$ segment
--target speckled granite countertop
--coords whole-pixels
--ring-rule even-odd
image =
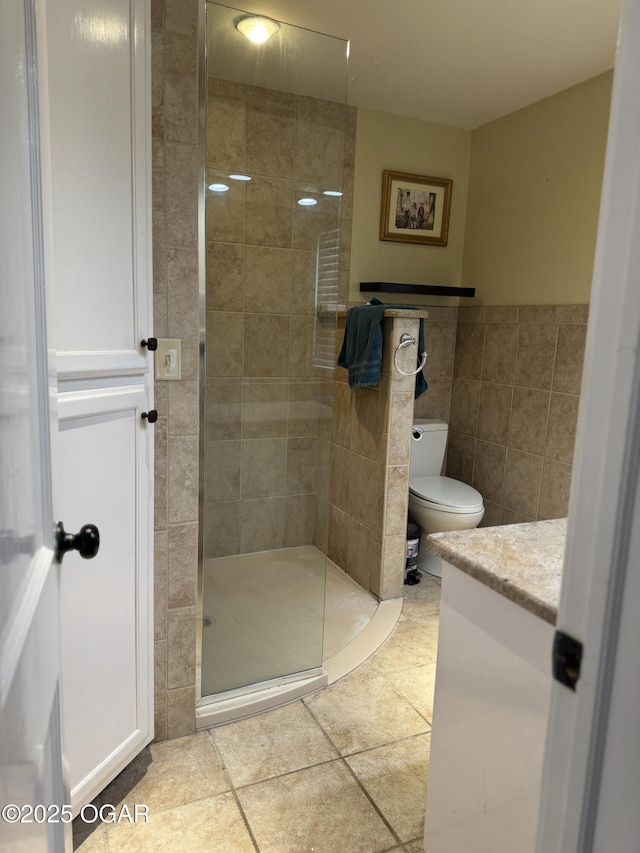
[[[566,519],[491,527],[448,533],[430,534],[426,544],[429,549],[453,565],[502,595],[553,625],[556,621],[562,572],[566,531]]]

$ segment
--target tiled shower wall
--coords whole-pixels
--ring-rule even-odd
[[[198,142],[198,48],[197,31],[198,5],[196,0],[152,0],[152,118],[153,170],[154,335],[182,339],[182,381],[156,382],[154,404],[159,413],[155,431],[155,739],[174,738],[194,732],[195,726],[195,694],[196,592],[197,587],[199,452],[198,363],[198,189],[199,167]]]
[[[339,104],[243,84],[210,79],[207,110],[207,183],[224,180],[231,188],[225,193],[208,192],[206,216],[207,264],[207,399],[205,469],[205,558],[311,544],[327,549],[328,491],[333,370],[319,366],[314,351],[315,324],[335,340],[335,314],[317,319],[316,277],[319,239],[328,234],[334,241],[335,273],[348,276],[348,251],[338,242],[341,217],[348,222],[344,233],[350,233],[355,135],[355,111]],[[297,206],[296,199],[313,191],[318,203],[312,207]],[[251,182],[232,182],[227,177],[231,171],[251,175]],[[322,196],[323,189],[344,189],[342,198]]]
[[[459,309],[451,401],[447,474],[475,486],[483,495],[485,507],[483,526],[565,517],[567,513],[588,314],[588,305],[465,307]]]

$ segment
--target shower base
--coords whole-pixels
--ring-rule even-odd
[[[206,560],[205,564],[201,672],[202,691],[203,695],[196,708],[196,728],[203,729],[247,717],[295,700],[335,682],[353,670],[374,653],[393,631],[402,609],[402,599],[381,602],[360,587],[313,546],[294,548]],[[308,634],[310,646],[307,659],[313,663],[305,672],[256,683],[252,675],[258,655],[264,653],[264,640],[260,649],[254,646],[246,620],[261,619],[266,614],[269,620],[268,654],[279,661],[291,654],[292,645],[298,650]],[[296,622],[321,620],[324,609],[324,636],[320,666],[319,630],[296,632]],[[226,689],[238,676],[251,686],[238,689]],[[255,578],[267,578],[269,583],[262,588],[255,585]],[[246,591],[242,589],[242,578],[250,581]],[[254,599],[252,612],[247,596]]]

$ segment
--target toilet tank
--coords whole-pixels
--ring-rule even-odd
[[[412,433],[410,467],[410,477],[427,476],[440,476],[445,454],[448,430],[448,424],[442,420],[434,419],[417,419],[413,421]]]

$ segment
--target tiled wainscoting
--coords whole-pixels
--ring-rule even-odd
[[[475,486],[482,494],[486,509],[483,526],[563,517],[567,513],[588,314],[588,305],[559,305],[552,306],[463,307],[459,309],[451,398],[447,474]]]

